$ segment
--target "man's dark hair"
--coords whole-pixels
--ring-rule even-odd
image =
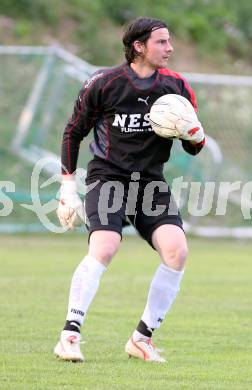
[[[139,17],[131,22],[127,27],[122,39],[124,46],[124,50],[126,59],[129,64],[133,62],[135,58],[139,55],[136,51],[134,47],[133,42],[137,40],[144,43],[150,38],[151,32],[156,30],[160,28],[168,28],[166,24],[162,21],[158,19],[149,18],[143,17]]]

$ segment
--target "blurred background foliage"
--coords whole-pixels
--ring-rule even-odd
[[[239,61],[252,66],[252,52],[251,48],[252,38],[252,2],[247,0],[139,0],[135,3],[130,0],[53,0],[0,0],[0,38],[1,44],[49,44],[57,42],[93,64],[111,65],[119,62],[123,57],[120,38],[122,33],[122,26],[131,19],[140,16],[150,16],[160,18],[166,21],[175,39],[196,48],[197,55],[207,58],[211,61],[224,65],[229,61]]]

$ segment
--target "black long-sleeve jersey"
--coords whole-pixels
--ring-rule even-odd
[[[85,82],[75,103],[73,115],[68,122],[64,132],[62,146],[62,159],[63,173],[73,173],[76,169],[80,143],[93,127],[95,137],[89,146],[95,158],[89,164],[90,175],[110,174],[110,172],[127,175],[136,171],[147,177],[162,177],[163,164],[169,159],[173,140],[162,138],[154,133],[149,122],[149,112],[152,105],[157,98],[167,93],[179,94],[187,98],[196,109],[196,99],[193,90],[181,75],[168,69],[159,69],[151,77],[144,79],[138,77],[127,63],[116,67],[97,71],[94,75]],[[195,155],[200,151],[203,145],[193,145],[187,141],[182,141],[183,148],[189,153]]]

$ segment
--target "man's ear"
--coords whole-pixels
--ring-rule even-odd
[[[133,43],[135,51],[139,54],[142,54],[144,49],[144,43],[140,41],[134,41],[134,43]]]

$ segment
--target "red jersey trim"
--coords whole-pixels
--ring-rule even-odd
[[[180,75],[180,74],[176,72],[166,68],[161,68],[163,69],[159,69],[158,71],[160,74],[172,77],[183,80],[185,87],[189,93],[192,104],[196,112],[197,112],[197,105],[196,98],[195,94],[193,90],[184,77]]]

